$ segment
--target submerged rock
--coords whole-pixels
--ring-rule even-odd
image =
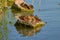
[[[40,20],[38,16],[29,15],[31,16],[18,16],[16,17],[18,21],[16,22],[21,23],[25,25],[29,25],[33,27],[40,26],[42,26],[46,23],[42,22],[41,18]]]

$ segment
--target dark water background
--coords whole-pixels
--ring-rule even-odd
[[[35,29],[30,29],[29,31],[25,32],[24,31],[27,30],[29,29],[20,28],[19,30],[19,26],[17,29],[14,25],[16,22],[16,20],[13,14],[11,13],[13,13],[11,9],[9,7],[6,12],[7,14],[6,15],[8,16],[3,17],[3,19],[5,23],[1,25],[8,27],[8,28],[3,29],[2,27],[3,31],[3,33],[1,33],[5,36],[3,37],[5,38],[1,37],[5,40],[5,39],[10,40],[60,40],[60,5],[58,5],[60,2],[60,0],[36,0],[32,1],[30,0],[26,0],[27,3],[33,4],[33,5],[35,9],[35,11],[33,15],[38,15],[39,18],[41,18],[43,22],[47,22],[47,24],[44,24],[46,25],[42,27],[41,30],[39,28]],[[28,33],[32,34],[32,36],[28,36],[27,37]],[[24,32],[23,33],[21,32],[19,35],[19,31],[22,31]],[[35,31],[38,29],[38,32]],[[4,20],[4,18],[5,18],[5,19]],[[2,23],[3,23],[3,22],[2,21]],[[7,24],[7,22],[8,22],[8,23]],[[6,32],[6,30],[7,30],[7,31]],[[23,35],[24,34],[26,35]]]

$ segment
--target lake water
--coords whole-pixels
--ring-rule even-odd
[[[3,23],[2,25],[4,26],[4,28],[5,28],[5,25],[7,28],[6,29],[0,28],[4,32],[2,33],[4,35],[1,40],[4,40],[7,39],[7,40],[60,40],[60,5],[58,5],[60,3],[60,0],[34,0],[34,1],[31,1],[31,0],[26,0],[26,2],[28,2],[28,3],[33,4],[34,8],[35,8],[35,10],[34,13],[32,13],[33,15],[38,15],[39,18],[41,18],[43,22],[47,22],[47,24],[45,24],[45,26],[42,27],[42,28],[31,29],[30,30],[26,28],[22,28],[22,27],[17,27],[13,25],[16,23],[17,20],[15,18],[14,15],[12,13],[15,13],[15,12],[12,12],[12,10],[8,8],[6,12],[9,14],[6,14],[7,16],[5,16],[5,17],[3,16],[5,19],[3,19],[4,20],[4,22],[2,22]],[[8,22],[7,24],[6,22]],[[6,21],[6,20],[8,20]],[[17,13],[18,14],[18,13]],[[5,23],[4,23],[5,22]],[[2,29],[3,29],[3,30]],[[6,31],[7,30],[7,31]],[[27,31],[28,30],[28,31]]]

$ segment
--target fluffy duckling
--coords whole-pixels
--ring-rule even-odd
[[[18,17],[25,22],[27,22],[33,24],[40,23],[38,22],[43,21],[36,16],[20,16],[22,17]]]
[[[30,9],[28,5],[25,3],[21,3],[20,5],[25,8],[28,9]]]

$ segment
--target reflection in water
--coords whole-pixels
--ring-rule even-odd
[[[3,13],[0,14],[0,40],[8,40],[8,24],[7,20],[7,16],[6,12],[7,14],[7,9],[3,9]]]
[[[13,14],[16,15],[33,15],[34,12],[26,12],[20,11],[16,9],[11,9]]]
[[[4,39],[3,38],[2,31],[1,27],[2,29],[2,13],[0,13],[0,40]]]
[[[32,36],[38,33],[38,31],[39,33],[42,27],[43,26],[39,26],[35,28],[28,26],[29,25],[20,24],[17,22],[16,21],[15,26],[19,34],[23,34],[23,36]]]
[[[2,13],[0,13],[0,23],[1,25],[2,17]]]

